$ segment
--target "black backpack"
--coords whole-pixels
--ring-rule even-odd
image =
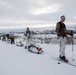
[[[65,34],[63,34],[63,29],[66,28],[65,24],[63,22],[63,24],[60,22],[58,22],[60,26],[59,33],[57,33],[57,35],[58,37],[63,36],[65,36]]]
[[[59,23],[60,27],[59,32],[62,32],[62,29],[67,27],[65,25],[63,22],[63,25],[60,21]]]

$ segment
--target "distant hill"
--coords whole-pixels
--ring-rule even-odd
[[[18,28],[20,29],[16,28],[18,29],[0,29],[0,33],[7,32],[23,32],[27,29],[23,28]],[[49,26],[51,27],[47,27],[37,28],[30,28],[31,31],[38,31],[51,30],[55,30],[55,26],[53,27]],[[69,30],[75,30],[75,25],[68,25],[67,28]]]

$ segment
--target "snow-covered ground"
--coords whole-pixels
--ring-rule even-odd
[[[44,52],[43,54],[38,54],[40,55],[32,53],[28,51],[22,47],[19,47],[14,44],[12,45],[8,43],[0,41],[0,75],[76,75],[76,67],[74,67],[64,63],[58,64],[56,63],[58,62],[52,59],[51,58],[52,55],[57,55],[58,57],[59,51],[58,53],[59,47],[59,45],[58,44],[54,45],[56,44],[39,44],[42,48]],[[72,58],[72,46],[70,45],[66,45],[66,56],[70,58]],[[76,64],[76,45],[74,45],[74,55],[75,61],[74,61]]]

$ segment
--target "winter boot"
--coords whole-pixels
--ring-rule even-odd
[[[25,49],[27,49],[27,47],[25,45]]]
[[[60,54],[59,58],[65,62],[68,62],[68,58],[67,60],[65,56],[61,56]]]

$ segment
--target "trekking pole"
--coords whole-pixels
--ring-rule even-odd
[[[72,61],[74,61],[74,50],[73,46],[74,42],[74,36],[72,36]],[[72,33],[73,35],[73,30]]]
[[[74,61],[74,54],[73,43],[73,36],[72,38],[72,61]]]

